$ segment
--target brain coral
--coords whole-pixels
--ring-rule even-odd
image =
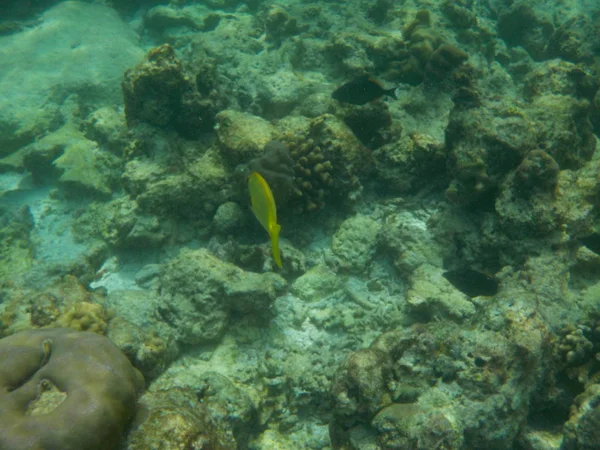
[[[135,412],[138,396],[144,384],[143,378],[122,353],[106,338],[97,334],[66,329],[44,329],[21,332],[0,340],[0,446],[0,450],[110,450],[116,447],[126,426]]]

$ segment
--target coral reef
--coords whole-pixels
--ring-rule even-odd
[[[234,202],[226,202],[219,206],[219,207],[216,211],[212,221],[212,227],[213,231],[216,235],[225,236],[241,231],[248,223],[246,212],[241,206]]]
[[[512,229],[515,234],[522,233],[547,233],[556,228],[558,219],[556,211],[548,207],[554,200],[554,189],[558,181],[559,167],[557,163],[552,157],[542,150],[532,150],[525,157],[519,166],[507,176],[501,185],[499,193],[495,203],[495,207],[505,227]]]
[[[67,327],[83,331],[91,331],[101,334],[105,333],[113,314],[102,305],[102,297],[88,291],[76,277],[68,275],[58,282],[44,289],[36,290],[31,289],[7,290],[11,295],[7,295],[0,311],[0,336],[5,336],[24,330],[47,327]]]
[[[386,250],[386,254],[390,257],[393,264],[401,275],[409,277],[413,271],[425,264],[441,268],[444,261],[448,259],[448,251],[446,246],[440,243],[434,226],[428,226],[428,224],[437,221],[430,211],[424,211],[419,215],[413,214],[409,211],[401,211],[388,214],[382,226],[381,235],[381,247]],[[449,227],[444,222],[443,227]]]
[[[34,181],[41,182],[57,179],[65,195],[74,196],[85,194],[101,198],[105,198],[111,194],[116,185],[121,162],[117,156],[105,151],[94,141],[87,139],[74,123],[68,123],[62,127],[42,137],[30,145],[26,146],[4,159],[4,164],[14,170],[28,170],[32,175]]]
[[[112,107],[106,106],[98,109],[90,113],[85,119],[82,124],[82,129],[84,134],[89,140],[94,141],[104,148],[109,149],[115,156],[123,156],[123,150],[126,146],[128,142],[126,121],[124,115]]]
[[[208,372],[194,380],[193,385],[176,387],[165,381],[161,381],[142,397],[141,402],[148,411],[145,418],[129,436],[127,449],[141,450],[158,446],[167,450],[195,447],[219,450],[232,450],[245,447],[257,421],[257,412],[254,404],[244,391],[233,385],[230,380],[215,372]]]
[[[217,135],[219,143],[219,150],[223,160],[234,167],[240,164],[247,163],[252,159],[260,156],[266,144],[275,138],[275,128],[267,121],[260,117],[245,113],[230,110],[226,110],[219,113],[216,118],[217,122]]]
[[[214,117],[218,110],[215,99],[200,93],[194,76],[186,71],[182,63],[177,57],[172,46],[167,43],[150,51],[146,56],[146,60],[134,68],[125,72],[122,84],[125,106],[125,113],[129,127],[137,123],[144,122],[161,127],[172,126],[184,137],[193,139],[198,137],[204,132],[211,130],[214,125]]]
[[[93,333],[86,333],[60,329],[25,331],[0,340],[0,356],[3,362],[0,372],[0,448],[23,450],[35,447],[55,449],[109,450],[119,444],[123,431],[135,414],[138,397],[144,386],[143,378],[122,353],[106,338]]]
[[[0,54],[10,63],[0,69],[0,336],[90,332],[108,337],[151,384],[123,449],[184,448],[280,450],[486,449],[567,450],[600,448],[598,396],[600,381],[600,158],[598,143],[600,101],[598,7],[593,1],[570,2],[483,1],[395,2],[390,0],[269,2],[229,0],[103,1],[99,3],[62,2],[29,21],[10,0],[0,14],[13,16],[0,24]],[[13,355],[0,361],[0,380],[28,370],[32,377],[0,393],[0,402],[45,376],[19,421],[44,421],[65,406],[73,392],[63,387],[89,359],[81,357],[51,379],[42,373],[63,350],[41,337],[29,353],[33,369],[12,369]],[[283,269],[275,268],[269,243],[248,206],[248,174],[259,171],[273,191],[282,230]],[[91,448],[116,448],[115,442],[87,427]],[[133,407],[115,420],[115,441],[133,415]],[[369,103],[355,91],[366,85],[384,96]],[[135,403],[139,394],[135,379],[121,398]],[[9,447],[4,429],[11,421],[1,420],[0,447]],[[41,1],[19,6],[31,11],[50,2]],[[342,84],[351,103],[338,102]],[[155,47],[144,58],[139,42]],[[100,344],[86,355],[101,353]]]
[[[373,156],[377,177],[381,184],[381,189],[385,192],[395,193],[414,192],[435,186],[446,181],[446,157],[444,153],[444,145],[431,136],[424,134],[414,134],[398,138],[374,151]]]
[[[281,5],[270,5],[267,11],[265,11],[263,18],[264,26],[268,40],[278,47],[285,39],[299,33],[304,29],[309,28],[306,26],[299,26],[296,18],[291,16]]]
[[[25,273],[33,264],[33,248],[30,235],[33,225],[33,219],[29,208],[23,207],[16,210],[9,207],[2,207],[0,210],[0,258],[3,262],[0,266],[0,279],[7,280],[11,278],[15,279],[21,274]]]
[[[458,322],[473,316],[476,312],[476,308],[468,296],[457,290],[446,280],[443,277],[442,271],[438,268],[426,263],[424,263],[415,269],[411,276],[410,283],[410,287],[407,293],[406,300],[409,311],[417,317],[424,318],[429,316],[450,318]]]
[[[528,412],[528,400],[532,393],[532,382],[540,371],[544,330],[544,326],[520,313],[513,317],[504,319],[509,329],[471,332],[459,329],[447,322],[441,324],[414,325],[410,328],[391,331],[380,336],[369,348],[352,353],[339,368],[332,383],[331,392],[334,399],[334,417],[331,426],[333,446],[337,448],[358,448],[368,445],[378,448],[403,448],[428,449],[438,447],[443,441],[445,448],[509,448]],[[511,358],[514,350],[521,354],[517,362]],[[446,387],[452,385],[461,393],[448,391]],[[482,397],[488,398],[486,402],[479,402]],[[432,354],[436,362],[430,365]]]
[[[597,32],[597,25],[585,15],[572,15],[564,20],[551,36],[548,45],[548,53],[553,57],[558,57],[576,63],[583,62],[592,64],[600,41]]]
[[[287,284],[283,278],[274,273],[260,274],[245,272],[232,264],[224,262],[203,250],[184,250],[166,266],[161,278],[160,288],[164,301],[157,311],[160,315],[173,329],[173,333],[178,341],[185,344],[196,344],[218,339],[223,333],[232,313],[260,314],[265,312],[275,297],[285,289]]]
[[[403,36],[406,44],[398,59],[390,64],[389,76],[402,82],[416,85],[424,81],[437,82],[441,81],[452,71],[468,59],[467,54],[458,48],[444,41],[432,25],[431,14],[426,10],[421,10],[416,13],[416,18],[403,29]]]
[[[136,64],[143,55],[137,34],[119,16],[112,8],[101,4],[71,1],[61,2],[43,12],[39,17],[22,31],[12,35],[0,37],[4,58],[11,61],[11,65],[3,65],[0,70],[0,157],[4,157],[33,142],[38,138],[68,123],[74,115],[106,106],[119,106],[122,101],[122,93],[118,82],[126,69]],[[43,8],[50,2],[40,0],[28,3],[18,2],[27,10]],[[0,14],[10,11],[4,4]]]
[[[589,118],[589,102],[564,95],[569,90],[575,90],[575,83],[568,75],[571,68],[560,63],[556,65],[549,62],[540,65],[537,71],[531,72],[525,81],[525,92],[530,102],[520,107],[499,103],[488,103],[477,108],[455,109],[451,112],[450,121],[446,130],[446,145],[450,153],[450,170],[454,177],[447,191],[448,198],[462,204],[473,203],[492,193],[506,174],[516,169],[530,150],[541,149],[555,160],[561,170],[581,168],[592,157],[596,144]]]
[[[101,203],[97,202],[92,203],[74,220],[73,229],[76,236],[83,241],[92,237],[100,239],[111,246],[117,248],[151,248],[158,247],[164,243],[167,237],[167,233],[157,216],[145,214],[139,211],[138,203],[127,197],[120,197],[115,200]]]
[[[381,229],[381,225],[376,221],[364,215],[356,215],[344,221],[332,238],[332,251],[337,258],[340,268],[359,273],[365,271],[373,258],[377,249]]]
[[[111,168],[105,156],[99,150],[98,146],[93,141],[81,140],[65,147],[62,155],[52,162],[56,167],[63,172],[59,178],[59,181],[67,191],[72,191],[76,192],[80,190],[89,191],[96,194],[106,196],[111,195],[111,189],[110,182],[106,174],[117,164],[113,163]]]
[[[294,170],[295,192],[299,198],[295,198],[301,204],[295,208],[297,212],[318,210],[324,207],[328,195],[331,195],[331,188],[333,184],[333,179],[332,174],[333,166],[331,162],[326,160],[321,148],[311,139],[305,140],[299,137],[285,136],[284,139],[291,148],[291,152],[294,162]]]
[[[541,60],[546,59],[548,53],[547,48],[547,44],[554,31],[554,27],[551,18],[539,14],[530,6],[523,2],[517,2],[501,12],[498,18],[498,35],[510,46],[514,46],[521,45],[535,60]]]
[[[178,355],[178,350],[175,345],[173,340],[162,339],[155,331],[145,331],[134,324],[117,316],[111,321],[107,331],[107,336],[128,358],[132,363],[144,376],[147,382],[157,378]]]
[[[126,164],[121,180],[126,191],[136,202],[140,212],[149,216],[164,216],[180,218],[210,218],[219,205],[232,199],[234,188],[229,181],[229,172],[218,148],[200,149],[192,142],[170,142],[162,135],[151,132],[140,135],[134,142],[132,152],[139,152],[145,154],[135,156]]]
[[[296,212],[322,209],[327,201],[339,200],[343,202],[352,201],[361,189],[360,177],[368,174],[370,154],[347,126],[343,122],[332,115],[327,114],[315,118],[308,122],[284,121],[279,125],[282,130],[281,141],[289,147],[294,164],[294,174],[295,186],[301,195],[294,198]]]
[[[600,443],[600,436],[598,432],[598,425],[600,425],[598,403],[600,392],[600,385],[596,384],[589,387],[575,399],[572,411],[571,416],[565,425],[563,445],[560,447],[565,450],[572,450],[576,449],[589,450],[597,448]]]
[[[399,138],[401,131],[399,125],[393,124],[391,114],[387,105],[385,102],[375,102],[359,107],[349,107],[345,108],[342,114],[344,121],[365,147],[376,149]]]

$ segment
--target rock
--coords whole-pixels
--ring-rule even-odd
[[[233,233],[238,232],[247,224],[247,215],[240,205],[234,202],[227,202],[218,207],[217,210],[213,218],[212,227],[215,233],[222,236],[226,236]]]
[[[43,13],[38,24],[19,33],[0,38],[0,59],[11,63],[0,66],[0,156],[5,156],[27,144],[44,131],[61,126],[59,109],[66,100],[77,96],[76,103],[81,106],[92,104],[97,107],[103,105],[117,105],[121,103],[120,80],[125,69],[137,63],[144,54],[138,46],[138,37],[113,9],[99,4],[71,1],[60,3]]]
[[[127,122],[129,126],[134,126],[144,122],[160,127],[172,126],[184,137],[190,139],[197,139],[204,132],[211,131],[214,124],[214,117],[217,111],[215,103],[209,96],[203,95],[199,92],[197,78],[193,73],[189,73],[176,55],[173,47],[169,44],[164,44],[153,49],[146,55],[146,59],[134,68],[125,72],[122,84]]]
[[[63,154],[54,161],[53,165],[63,172],[59,178],[59,182],[68,193],[75,193],[88,192],[97,195],[106,197],[111,194],[111,178],[106,175],[110,173],[110,163],[106,164],[108,159],[100,150],[97,144],[93,141],[85,139],[80,139],[69,142],[64,148]]]
[[[359,214],[344,221],[333,237],[332,244],[332,251],[338,257],[340,266],[346,270],[358,272],[363,271],[370,265],[371,261],[375,254],[379,239],[381,228],[381,224],[367,216]]]
[[[204,249],[197,250],[184,250],[166,266],[161,277],[160,286],[164,300],[158,308],[158,314],[172,327],[178,341],[188,344],[194,344],[218,339],[225,329],[231,312],[235,311],[240,314],[256,314],[264,316],[267,312],[270,305],[276,297],[286,286],[285,279],[274,273],[259,274],[246,272],[234,265],[220,260]]]
[[[275,129],[270,123],[260,117],[245,113],[230,110],[226,110],[219,113],[216,118],[217,124],[217,132],[220,154],[226,162],[235,167],[236,165],[249,162],[252,159],[261,155],[266,144],[275,138]]]
[[[585,391],[576,398],[571,410],[571,415],[564,427],[564,441],[561,450],[593,450],[600,447],[600,407],[598,401],[600,397],[600,384],[592,384]]]
[[[498,331],[474,330],[443,320],[400,328],[383,334],[373,342],[369,348],[352,352],[340,366],[332,382],[333,416],[329,427],[333,445],[341,448],[361,435],[366,442],[377,443],[372,448],[379,448],[385,442],[385,448],[408,448],[420,450],[432,450],[442,440],[448,449],[512,448],[528,415],[530,403],[539,376],[543,373],[544,325],[525,311],[512,313],[508,310]]]
[[[127,163],[122,178],[125,188],[131,197],[135,199],[141,211],[160,215],[167,214],[185,218],[211,217],[217,207],[231,198],[233,187],[228,181],[228,173],[220,156],[215,149],[211,149],[189,164],[186,169],[171,173],[164,165],[148,159],[136,159]]]
[[[83,123],[83,131],[86,137],[109,149],[114,155],[121,156],[126,145],[127,140],[126,133],[127,129],[124,115],[111,106],[106,106],[98,109],[89,114],[85,119]]]
[[[527,50],[532,57],[537,60],[544,60],[547,56],[547,52],[546,48],[548,41],[554,30],[551,18],[537,13],[534,9],[525,2],[515,2],[506,10],[501,12],[498,19],[498,34],[510,47],[519,45]]]
[[[185,448],[208,448],[216,450],[233,450],[246,447],[250,436],[255,433],[257,425],[257,409],[247,393],[235,385],[227,378],[215,372],[207,372],[195,377],[193,386],[174,387],[170,380],[160,379],[156,382],[154,390],[145,394],[141,401],[147,411],[145,418],[131,434],[128,440],[128,448],[132,450],[145,450],[151,448],[160,448],[166,450],[179,450]]]
[[[310,269],[304,274],[295,280],[291,288],[293,294],[299,297],[304,301],[309,302],[322,299],[325,296],[329,295],[342,288],[341,284],[336,274],[324,266],[317,266]]]
[[[451,285],[450,282],[443,277],[443,270],[428,264],[421,264],[412,274],[410,282],[411,286],[407,294],[407,303],[412,311],[417,314],[429,317],[449,317],[459,321],[470,317],[474,315],[476,311],[474,305],[467,296]]]
[[[447,250],[435,239],[436,235],[435,226],[432,226],[431,213],[419,214],[406,210],[398,213],[389,215],[382,226],[381,241],[384,247],[391,251],[392,260],[397,269],[405,276],[409,276],[417,268],[426,263],[438,267],[442,267]]]

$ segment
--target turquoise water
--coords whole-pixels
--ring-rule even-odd
[[[193,449],[366,449],[556,450],[599,449],[600,335],[600,5],[595,1],[417,1],[413,0],[285,1],[23,1],[6,0],[0,8],[0,443],[0,450]],[[248,177],[255,172],[263,180],[248,191]],[[273,260],[279,246],[282,268]]]

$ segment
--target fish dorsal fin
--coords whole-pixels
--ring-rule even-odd
[[[365,79],[372,83],[373,83],[380,87],[381,89],[385,89],[384,88],[379,80],[373,77],[374,76],[367,75]]]

